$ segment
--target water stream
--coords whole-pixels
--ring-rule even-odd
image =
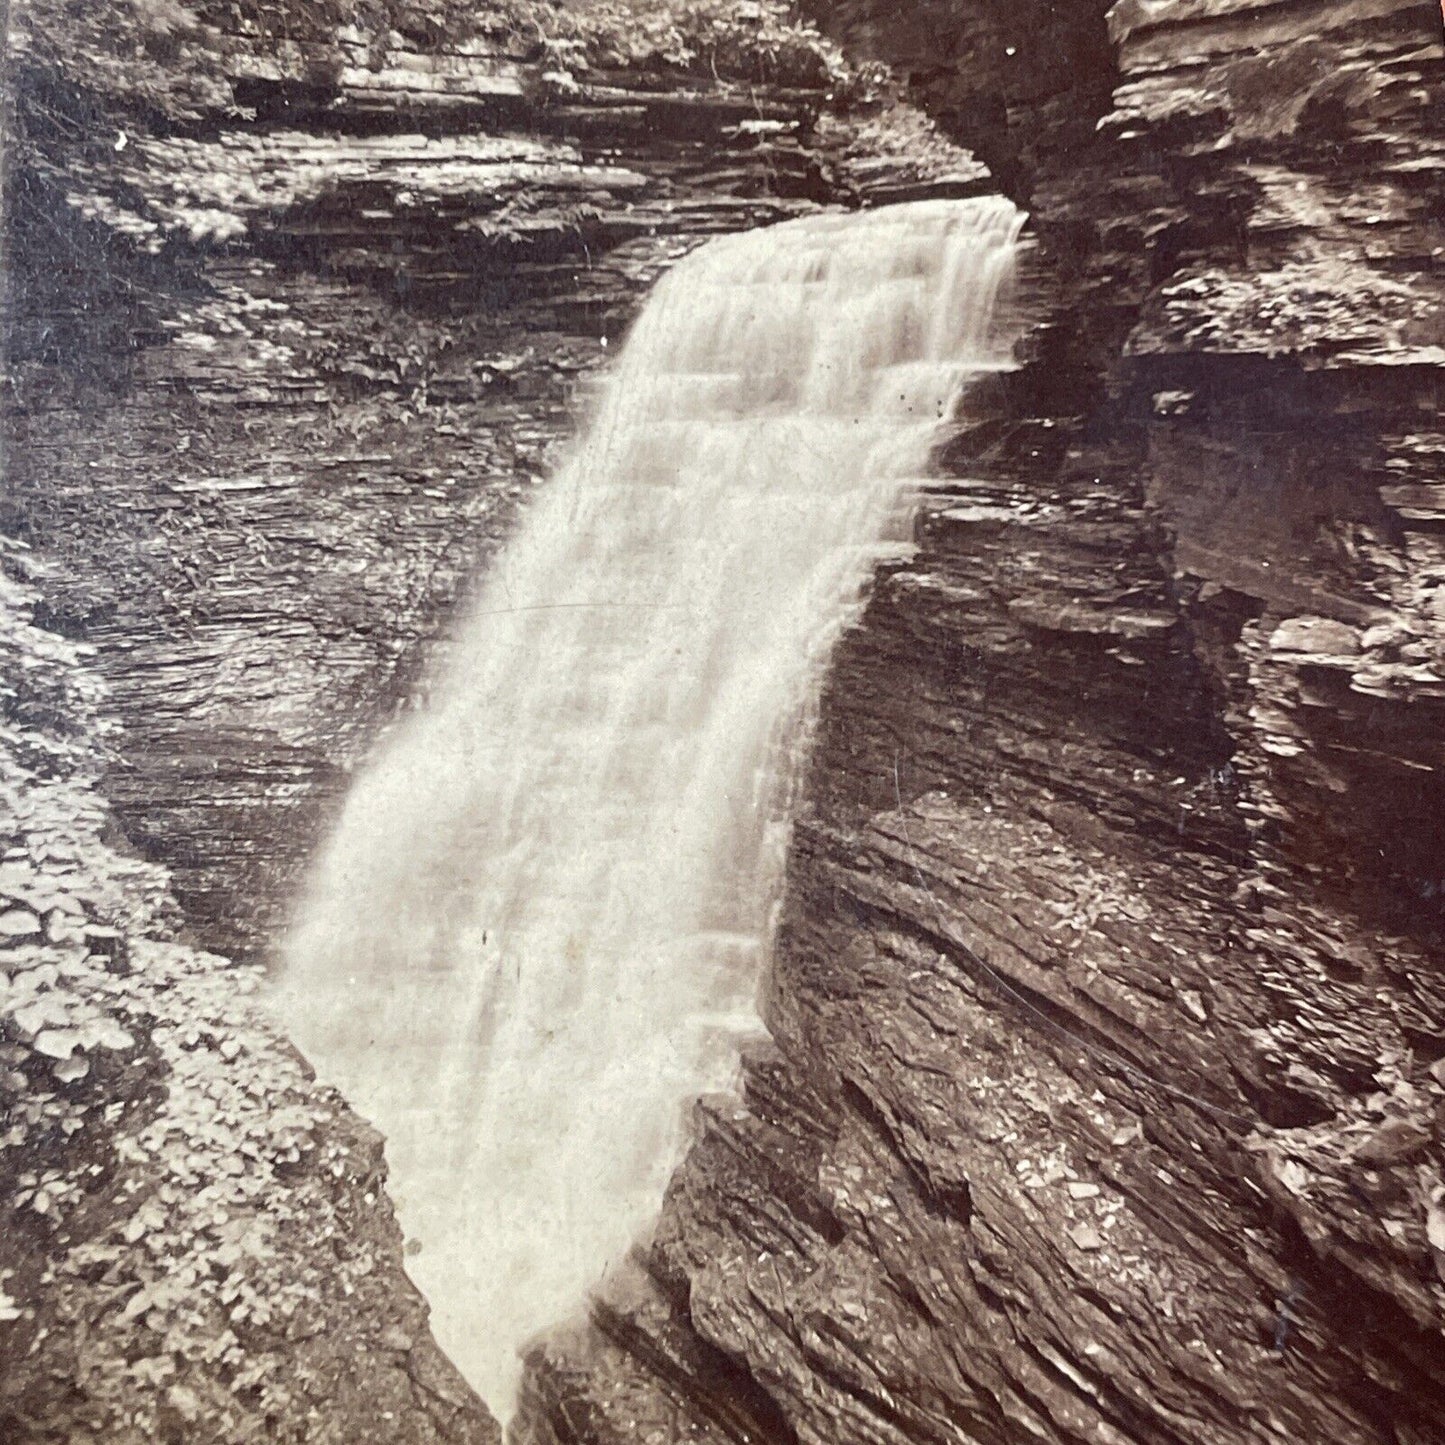
[[[686,1101],[732,1081],[741,1037],[760,1028],[755,1004],[784,864],[790,791],[799,774],[811,709],[832,644],[857,615],[876,559],[906,545],[916,487],[971,375],[1007,364],[1008,337],[995,318],[1023,218],[1007,201],[988,197],[819,216],[707,243],[659,281],[626,343],[572,459],[545,487],[479,591],[421,711],[396,731],[355,786],[293,929],[279,1006],[305,1052],[386,1135],[394,1194],[408,1235],[421,1245],[407,1266],[432,1303],[437,1339],[502,1417],[512,1408],[521,1344],[574,1309],[653,1217],[682,1146]]]

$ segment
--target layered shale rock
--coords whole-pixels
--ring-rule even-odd
[[[5,596],[18,676],[52,652],[63,666],[43,717],[23,689],[7,694],[17,757],[59,728],[80,736],[56,799],[17,762],[15,820],[2,935],[5,1211],[0,1313],[6,1439],[491,1439],[496,1427],[428,1339],[424,1306],[404,1277],[376,1136],[315,1084],[249,1004],[258,976],[199,945],[254,955],[282,926],[303,863],[369,740],[415,690],[452,603],[501,538],[587,403],[587,382],[658,272],[706,236],[837,203],[971,192],[984,171],[911,111],[830,111],[848,76],[817,38],[779,41],[787,74],[770,83],[716,48],[701,74],[600,54],[596,35],[554,54],[506,28],[467,34],[457,15],[392,5],[348,27],[327,7],[125,4],[15,6],[7,69],[6,531],[23,584]],[[50,936],[39,905],[64,896],[76,936]]]
[[[538,1440],[673,1438],[681,1415],[699,1440],[1422,1441],[1437,1438],[1445,1380],[1445,1063],[1440,904],[1440,572],[1431,476],[1439,398],[1440,24],[1431,5],[1158,3],[1080,6],[821,7],[842,34],[909,73],[916,93],[1033,205],[1038,246],[1026,269],[1042,310],[1017,375],[973,397],[943,485],[924,504],[916,558],[879,576],[869,614],[835,661],[767,1002],[776,1047],[746,1061],[742,1097],[701,1103],[697,1141],[631,1281],[598,1304],[590,1330],[537,1349],[521,1435]]]
[[[517,1433],[535,1441],[1432,1441],[1445,1404],[1440,759],[1444,566],[1439,488],[1441,53],[1438,9],[1404,0],[997,0],[899,5],[817,0],[812,12],[856,58],[889,62],[942,130],[978,155],[1035,216],[1024,289],[1035,317],[1019,372],[976,393],[919,523],[919,554],[886,570],[831,675],[767,1004],[775,1045],[748,1058],[739,1097],[707,1100],[653,1240],[581,1325],[537,1347]],[[275,924],[305,848],[389,697],[403,697],[460,579],[486,559],[651,276],[700,236],[819,203],[976,188],[981,174],[924,128],[830,119],[822,85],[755,90],[405,35],[355,38],[335,27],[282,49],[236,30],[216,67],[175,97],[159,41],[84,114],[83,144],[62,144],[76,112],[44,92],[31,164],[10,203],[27,254],[72,259],[26,281],[12,347],[9,525],[55,555],[36,619],[93,643],[122,730],[106,788],[128,833],[173,866],[183,901],[208,938],[244,943]],[[79,337],[99,337],[82,377],[65,364]],[[113,103],[128,86],[148,97],[145,124]]]

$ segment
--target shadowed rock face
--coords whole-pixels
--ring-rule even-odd
[[[178,120],[146,114],[129,71],[94,92],[35,52],[39,40],[19,23],[12,70],[19,137],[10,190],[15,275],[8,321],[6,528],[57,559],[42,613],[57,628],[96,643],[124,737],[106,787],[131,838],[170,867],[191,920],[212,946],[249,954],[269,946],[298,889],[300,872],[369,737],[415,688],[422,651],[566,443],[588,403],[587,375],[606,359],[660,270],[707,236],[808,213],[822,203],[972,193],[987,177],[967,154],[923,132],[826,114],[825,92],[607,72],[568,87],[501,43],[464,51],[366,48],[318,25],[287,46],[250,33],[210,35],[226,91],[255,114],[213,108]]]
[[[1022,372],[974,399],[910,562],[879,575],[870,612],[836,657],[768,1000],[776,1047],[746,1062],[741,1098],[703,1101],[696,1143],[630,1286],[598,1304],[590,1331],[537,1349],[523,1439],[666,1439],[680,1416],[698,1439],[802,1441],[1424,1441],[1436,1436],[1445,1381],[1441,1135],[1445,1000],[1440,981],[1442,562],[1432,467],[1438,446],[1441,22],[1431,4],[1350,5],[1152,4],[1054,7],[821,7],[839,34],[900,66],[931,110],[994,165],[1035,214],[1038,321]]]
[[[740,1096],[699,1104],[696,1143],[633,1275],[532,1356],[519,1434],[527,1440],[1361,1442],[1419,1445],[1436,1437],[1445,1392],[1440,790],[1445,562],[1439,477],[1441,50],[1437,8],[1394,0],[884,5],[818,2],[817,15],[855,50],[894,62],[920,101],[1034,212],[1033,325],[1022,372],[974,395],[911,561],[888,569],[834,664],[767,1005],[776,1046],[748,1060]],[[694,235],[772,217],[878,174],[716,115],[674,145],[636,142],[653,99],[602,98],[534,128],[489,100],[519,150],[447,153],[447,164],[525,166],[543,148],[550,199],[523,246],[511,240],[528,186],[498,181],[503,230],[429,251],[407,143],[376,166],[374,120],[326,144],[372,149],[361,179],[318,193],[304,177],[309,92],[259,77],[254,97],[277,124],[225,143],[292,160],[286,187],[243,205],[209,206],[200,181],[145,219],[212,238],[239,217],[252,241],[195,262],[212,286],[162,324],[131,289],[124,302],[157,336],[113,407],[57,387],[44,327],[95,324],[52,305],[21,355],[12,415],[12,524],[59,555],[45,616],[98,642],[122,733],[109,789],[130,832],[171,861],[193,917],[214,937],[258,936],[278,916],[302,851],[376,718],[376,691],[404,694],[438,615],[508,527],[519,474],[541,473],[582,377],[659,267]],[[457,273],[490,298],[486,317],[400,320],[376,284],[455,297]],[[217,167],[169,149],[151,162],[201,176]],[[669,201],[656,237],[628,229],[657,197]],[[759,189],[757,148],[787,187]],[[428,205],[452,205],[433,171]]]

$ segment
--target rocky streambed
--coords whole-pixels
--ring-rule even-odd
[[[1440,790],[1445,574],[1438,492],[1442,127],[1439,11],[1409,0],[814,4],[812,13],[858,66],[886,62],[917,109],[841,111],[830,82],[762,87],[686,72],[554,69],[553,60],[323,25],[285,46],[209,12],[224,91],[175,115],[163,46],[138,70],[64,82],[40,41],[13,45],[10,96],[30,159],[10,162],[11,277],[6,429],[9,782],[24,793],[7,846],[6,1229],[0,1407],[15,1438],[362,1439],[389,1410],[396,1439],[486,1439],[491,1425],[430,1347],[381,1190],[375,1142],[236,1001],[252,975],[199,949],[259,956],[356,758],[414,687],[456,601],[586,407],[587,384],[654,274],[702,236],[816,206],[1003,185],[1034,213],[1025,366],[974,397],[908,563],[889,565],[833,666],[767,1006],[775,1044],[748,1059],[740,1097],[706,1101],[653,1241],[582,1325],[537,1349],[517,1433],[533,1440],[1433,1441],[1445,1392]]]

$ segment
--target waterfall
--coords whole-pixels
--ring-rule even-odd
[[[421,710],[396,730],[356,785],[299,912],[279,991],[287,1026],[310,1058],[386,1135],[394,1198],[416,1251],[407,1266],[431,1302],[437,1339],[497,1412],[507,1414],[519,1379],[518,1346],[577,1307],[655,1214],[682,1147],[686,1101],[733,1082],[741,1037],[758,1029],[757,998],[784,861],[789,798],[829,649],[858,614],[875,560],[906,547],[917,483],[970,375],[1007,365],[1008,341],[994,315],[1024,217],[1006,201],[990,197],[813,217],[709,242],[659,281],[625,345],[572,460],[538,493],[518,533],[483,582]]]

